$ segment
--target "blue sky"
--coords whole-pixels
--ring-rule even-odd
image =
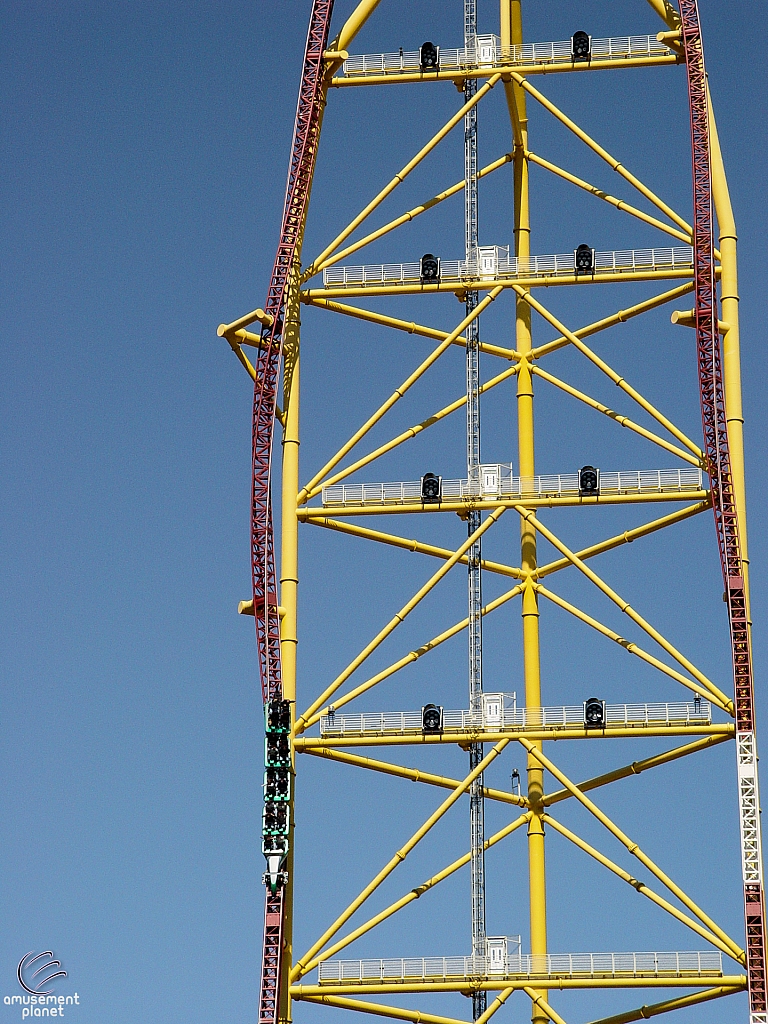
[[[262,726],[253,623],[235,614],[249,590],[248,515],[251,387],[215,326],[263,303],[277,239],[309,2],[128,4],[9,2],[0,11],[2,163],[0,324],[0,565],[2,717],[0,996],[16,993],[15,966],[27,949],[55,949],[69,975],[58,991],[78,991],[80,1023],[252,1021],[256,1011],[262,908],[260,833]],[[765,50],[765,24],[756,0],[725,6],[701,0],[707,63],[739,231],[742,341],[758,715],[765,734],[766,564],[764,380],[765,84],[756,54]],[[438,803],[435,792],[306,759],[298,789],[297,851],[301,907],[295,938],[302,951]],[[733,750],[727,746],[602,793],[600,803],[737,937],[742,933]],[[328,103],[304,256],[316,254],[456,109],[458,94],[447,86],[341,90]],[[389,554],[306,527],[302,533],[300,690],[307,703],[435,569],[422,556]],[[683,68],[545,78],[536,84],[687,217],[691,176]],[[302,477],[306,479],[427,352],[428,346],[309,309],[304,316]],[[725,686],[730,672],[712,521],[705,515],[654,542],[605,557],[599,570]],[[703,944],[551,840],[551,949],[697,949]],[[595,686],[610,701],[683,698],[547,607],[542,616],[546,703],[579,703]],[[669,325],[667,309],[594,344],[696,438],[700,435],[691,332]],[[676,464],[562,400],[540,385],[536,457],[543,472],[567,472],[588,461],[618,470]],[[659,234],[532,172],[533,252],[566,252],[584,240],[602,250],[649,246]],[[470,951],[466,875],[361,943],[357,955],[451,955]],[[357,52],[411,49],[428,37],[448,47],[460,44],[461,4],[383,2],[352,48]],[[662,26],[642,0],[584,1],[577,9],[527,2],[526,37],[559,40],[584,27],[594,35],[654,33]],[[416,709],[427,699],[463,707],[465,653],[462,640],[366,698],[359,708]],[[526,935],[524,838],[519,833],[489,859],[489,933]],[[410,260],[429,250],[457,259],[463,246],[460,198],[370,249],[369,262]],[[413,480],[426,469],[462,475],[464,421],[454,420],[366,476]],[[631,202],[631,189],[539,111],[531,108],[531,148]],[[455,575],[374,662],[379,668],[465,615],[464,575]],[[384,440],[462,393],[463,357],[456,349],[370,440]],[[439,827],[382,894],[377,909],[465,851],[464,812]],[[382,210],[380,222],[462,178],[460,128]],[[486,688],[520,690],[519,613],[511,607],[486,628]],[[543,299],[573,327],[651,293],[633,287],[547,293]],[[512,390],[498,391],[483,409],[483,460],[516,461]],[[480,234],[483,244],[511,244],[510,172],[505,168],[480,191]],[[597,752],[554,749],[565,770],[582,778],[660,748],[649,743]],[[481,163],[510,148],[503,97],[497,88],[479,108]],[[572,515],[545,519],[574,545],[644,521],[608,511],[599,523]],[[549,368],[629,415],[631,405],[566,351]],[[429,305],[403,299],[380,307],[451,330],[462,309],[448,296]],[[390,521],[392,530],[458,547],[461,523]],[[560,996],[556,1004],[571,1024],[632,1004]],[[570,807],[562,818],[631,870],[631,859]],[[499,302],[482,322],[483,338],[508,344],[510,305]],[[403,755],[403,762],[459,774],[466,755],[448,750],[439,756]],[[509,511],[487,549],[512,560],[517,527]],[[680,1012],[680,1022],[725,1020],[731,1005]],[[595,596],[565,573],[558,593],[588,605]],[[478,0],[481,30],[497,30],[497,4]],[[468,1005],[459,997],[435,1000],[433,1010],[467,1017]],[[500,787],[524,758],[515,750],[492,775]],[[527,1020],[529,1008],[513,999],[503,1011],[510,1022]],[[296,1018],[309,1021],[340,1013],[303,1006]],[[589,606],[620,630],[622,617],[598,603]],[[354,4],[337,0],[336,28]],[[488,829],[508,820],[493,806]],[[537,341],[553,336],[538,320]]]

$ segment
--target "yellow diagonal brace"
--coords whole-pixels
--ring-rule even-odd
[[[691,237],[692,229],[690,225],[639,180],[574,122],[536,89],[522,76],[513,72],[511,77],[573,133],[661,211]]]
[[[534,513],[518,505],[517,510],[522,517],[530,523],[604,594],[622,611],[716,698],[722,704],[728,705],[728,697],[718,688],[660,633],[625,601],[556,536],[535,517]]]
[[[590,1024],[633,1024],[633,1022],[649,1019],[654,1016],[714,999],[740,992],[741,988],[721,986],[654,1004],[647,1005],[628,1011],[595,1020]]]
[[[466,327],[474,321],[481,313],[502,291],[502,287],[496,287],[481,300],[472,312],[463,319],[460,323],[395,391],[312,479],[298,496],[297,501],[299,505],[307,501],[307,495],[373,427],[396,403],[425,372],[434,364]]]
[[[534,1004],[542,1009],[553,1022],[553,1024],[566,1024],[563,1018],[555,1012],[542,995],[531,987],[525,986],[523,990],[531,999]]]
[[[610,316],[595,322],[574,332],[575,336],[581,339],[588,337],[663,305],[692,291],[694,287],[692,283],[687,283],[652,297],[624,310],[620,310]],[[571,343],[569,338],[562,336],[531,350],[530,359],[538,359]]]
[[[513,285],[514,291],[556,329],[562,333],[573,345],[650,415],[671,433],[703,463],[704,459],[701,449],[649,402],[604,361],[598,356],[574,333],[570,331],[547,309],[527,291],[518,285]]]
[[[578,556],[583,559],[588,558],[613,549],[626,543],[630,543],[637,539],[691,517],[711,507],[709,501],[703,501],[692,505],[606,540],[579,551]],[[567,558],[561,558],[536,569],[536,577],[541,579],[572,564]]]
[[[679,29],[681,24],[679,14],[668,0],[646,0],[650,5],[667,25],[670,29],[675,30]]]
[[[331,486],[386,454],[466,405],[466,396],[456,400],[421,422],[405,431],[351,465],[324,480],[308,491],[307,500],[322,492],[324,487]],[[479,387],[479,392],[483,394],[505,380],[517,375],[519,371],[519,365],[515,365],[499,374]],[[684,457],[690,460],[690,456],[684,455]]]
[[[584,393],[544,370],[536,365],[531,365],[531,372],[541,377],[568,394],[616,422],[698,468],[702,465],[701,460],[654,433],[639,425],[627,417],[618,413]]]
[[[633,855],[708,928],[726,944],[735,958],[740,961],[745,952],[664,872],[603,812],[561,771],[552,762],[541,750],[527,740],[521,737],[517,741],[566,788]]]
[[[447,332],[436,329],[358,307],[319,297],[309,297],[304,294],[301,300],[307,304],[322,309],[338,313],[412,334],[436,340],[444,340],[449,336]],[[518,353],[513,349],[509,349],[486,342],[478,342],[479,350],[484,353],[512,360],[518,358]],[[462,348],[466,348],[466,338],[461,335],[453,339],[452,344]],[[676,289],[674,297],[691,290],[693,286],[686,286],[684,290]]]
[[[720,735],[718,736],[707,736],[676,748],[641,760],[577,784],[579,791],[586,792],[592,790],[667,763],[731,739],[734,735]],[[545,795],[541,802],[545,807],[572,797],[572,793],[565,788]]]
[[[397,765],[326,747],[305,748],[303,752],[350,765],[371,770],[416,782],[432,785],[439,788],[454,789],[460,785],[460,781],[409,767]],[[528,798],[511,793],[483,786],[482,794],[487,799],[523,807],[529,806]]]
[[[539,584],[534,584],[536,591],[558,606],[616,643],[624,649],[694,692],[710,700],[723,710],[734,716],[733,701],[723,701],[715,697],[711,692],[665,664],[589,615]]]
[[[420,1011],[410,1010],[378,1003],[371,1003],[355,999],[327,994],[322,995],[298,997],[301,1001],[320,1004],[412,1022],[416,1024],[465,1024],[464,1021]]]
[[[483,522],[387,624],[353,661],[346,667],[296,722],[296,734],[302,732],[307,727],[307,718],[323,705],[356,670],[404,620],[407,616],[440,581],[460,559],[463,554],[499,519],[505,509],[497,509]]]
[[[691,235],[676,229],[626,202],[618,199],[558,166],[532,152],[528,151],[526,155],[529,160],[558,176],[622,211],[690,245],[692,241]],[[719,250],[715,250],[715,259],[720,260]]]
[[[631,886],[640,894],[647,898],[728,956],[733,956],[731,949],[716,936],[686,915],[641,882],[549,815],[545,813],[542,817],[546,823],[576,846]]]
[[[468,618],[465,618],[396,662],[334,701],[334,707],[338,709],[401,669],[417,660],[468,627]],[[482,616],[491,612],[522,593],[523,585],[518,585],[482,607]],[[310,716],[306,713],[301,717],[306,719],[306,729],[316,723],[327,710],[319,711]]]
[[[492,761],[498,757],[510,741],[505,738],[495,745],[491,750],[465,778],[457,789],[452,792],[440,806],[396,853],[335,921],[300,959],[296,961],[293,973],[300,974],[306,970],[306,965],[338,931],[406,857],[409,853],[469,788],[475,778],[479,777]]]
[[[356,8],[348,18],[337,35],[327,48],[332,51],[346,50],[367,20],[379,4],[380,0],[360,0]]]
[[[320,962],[326,960],[418,898],[471,861],[471,853],[467,853],[426,881],[412,890],[378,914],[351,932],[308,963],[301,975],[307,974]],[[484,841],[484,850],[487,850],[530,821],[531,813],[526,812],[512,822]]]
[[[515,990],[512,988],[507,988],[501,992],[499,996],[493,1001],[473,1024],[485,1024],[501,1007]]]
[[[416,553],[421,553],[444,559],[450,558],[453,553],[450,549],[446,549],[415,540],[401,537],[328,518],[328,519],[311,519],[310,524],[407,550]],[[523,574],[522,570],[486,559],[481,559],[481,569],[497,574],[518,579],[522,578]],[[459,560],[460,564],[467,564],[469,557],[465,555]]]
[[[315,267],[314,274],[339,262],[348,256],[413,219],[464,189],[466,181],[462,180],[420,205],[412,209],[373,232],[330,257],[321,264]],[[486,176],[512,160],[512,153],[508,153],[480,170],[477,175],[478,179]],[[302,276],[302,283],[309,279],[310,272],[308,269]]]
[[[493,88],[500,78],[500,74],[494,74],[477,92],[471,99],[464,104],[416,155],[412,158],[376,196],[324,250],[311,264],[307,269],[307,276],[314,275],[327,257],[337,249],[349,236],[423,160],[464,117],[467,112],[471,109]]]

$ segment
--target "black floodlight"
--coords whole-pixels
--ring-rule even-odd
[[[288,768],[284,767],[271,767],[267,769],[265,776],[265,797],[267,801],[283,802],[288,800],[290,796],[290,776]]]
[[[420,264],[420,278],[422,283],[438,283],[440,276],[440,260],[431,253],[426,253],[421,257]]]
[[[590,273],[594,272],[595,260],[595,251],[589,246],[585,244],[580,244],[574,252],[575,269],[577,274]]]
[[[584,466],[578,471],[579,496],[597,496],[599,493],[599,470],[592,466]]]
[[[290,710],[290,702],[287,700],[273,700],[268,702],[266,713],[266,729],[267,733],[279,733],[286,734],[290,732],[291,719]]]
[[[586,33],[582,31],[576,31],[571,38],[571,54],[574,60],[589,60],[591,57],[591,37]]]
[[[584,723],[587,728],[604,728],[606,724],[606,702],[594,697],[584,701]]]
[[[290,767],[290,744],[287,735],[283,734],[267,734],[266,739],[266,755],[265,757],[266,767]]]
[[[420,67],[422,71],[437,70],[439,66],[439,47],[430,41],[425,41],[420,48],[419,55]]]
[[[426,473],[421,479],[421,498],[423,502],[433,503],[440,501],[441,491],[441,478],[432,473]]]
[[[422,731],[426,734],[434,734],[442,732],[443,724],[443,707],[432,704],[428,704],[422,707]]]

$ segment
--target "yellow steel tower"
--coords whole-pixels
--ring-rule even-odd
[[[729,996],[708,1019],[767,1024],[764,909],[751,664],[735,227],[704,68],[696,0],[636,0],[637,34],[596,38],[581,30],[562,40],[525,38],[521,0],[500,0],[499,11],[464,0],[464,45],[404,42],[398,52],[353,52],[359,30],[396,19],[397,0],[363,0],[333,36],[331,0],[313,0],[280,243],[265,307],[218,328],[254,382],[252,553],[254,592],[239,610],[255,617],[265,714],[265,801],[263,817],[266,901],[259,1024],[342,1010],[425,1024],[458,1024],[470,1012],[483,1023],[500,1011],[512,1020],[577,1021],[623,1024]],[[376,87],[407,103],[413,89],[450,90],[456,108],[445,123],[414,128],[414,154],[319,253],[301,253],[322,124],[338,97],[365,96]],[[313,849],[313,819],[341,808],[354,829],[354,811],[337,791],[325,807],[306,805],[296,833],[293,804],[305,774],[325,767],[317,760],[417,784],[435,795],[430,814],[406,836],[400,802],[379,808],[395,850],[389,855],[373,841],[368,881],[299,949],[293,935],[306,933],[311,894],[301,876],[301,847]],[[717,885],[701,883],[690,848],[690,877],[670,877],[689,838],[668,826],[662,846],[654,835],[657,813],[670,826],[675,812],[668,797],[648,819],[653,857],[642,849],[647,837],[625,831],[625,805],[610,796],[631,775],[685,772],[692,757],[730,740],[738,772],[718,785],[717,799],[739,823],[745,930],[739,934],[712,915],[728,903]],[[575,102],[552,102],[544,74],[575,87],[592,72],[619,76],[631,69],[653,81],[673,75],[682,101],[677,131],[690,128],[693,187],[688,209],[676,209],[574,120]],[[323,432],[332,419],[306,424],[324,464],[299,467],[301,305],[310,331],[326,332],[347,317],[376,339],[412,337],[411,358],[391,392],[357,387],[354,364],[342,368],[358,428],[334,451]],[[355,581],[347,619],[370,613],[365,566],[371,544],[398,560],[417,552],[425,569],[415,592],[392,610],[352,658],[330,628],[322,658],[306,648],[297,663],[300,542],[318,546],[331,536],[349,552],[341,561]],[[607,881],[623,881],[676,925],[679,947],[648,952],[641,926],[628,928],[622,948],[563,949],[564,922],[548,940],[549,843],[599,866]],[[529,173],[532,169],[615,211],[616,244],[599,252],[580,237],[564,252],[542,252],[531,232]],[[703,578],[728,610],[704,644],[684,636],[659,598],[672,531],[685,530],[686,545],[713,553]],[[499,115],[486,96],[503,94],[508,146],[482,167],[465,141],[465,176],[406,210],[396,213],[397,189],[426,162],[444,172],[450,133]],[[403,932],[403,948],[370,952],[415,901],[428,920],[438,886],[472,863],[472,943],[464,950],[441,949],[441,928]],[[554,465],[537,460],[538,388],[594,417],[600,465]],[[513,883],[527,898],[526,938],[486,935],[485,911],[499,898],[476,860],[515,833],[527,837],[527,884],[519,870]],[[652,337],[663,308],[671,315],[687,362],[670,384],[650,343],[646,359],[658,372],[632,385],[610,343],[621,323],[646,317]],[[385,895],[398,868],[430,833],[447,836],[447,821],[472,800],[472,845],[394,900]],[[534,110],[619,176],[623,199],[542,154],[528,121]],[[414,252],[407,226],[464,193],[466,247],[457,260]],[[444,660],[430,702],[412,699],[414,672],[470,633],[470,702],[454,708]],[[517,460],[480,460],[479,405],[506,391],[516,412]],[[480,245],[475,198],[486,180],[506,180],[514,245]],[[508,614],[519,602],[519,660],[499,679],[498,660],[481,677],[480,625]],[[409,474],[409,451],[451,464],[442,429],[466,411],[468,472]],[[466,352],[466,390],[436,410],[428,406],[403,430],[400,411],[436,392],[436,376],[460,348]],[[587,692],[573,691],[577,675],[548,623],[556,613],[581,633],[580,649],[593,667]],[[621,669],[598,669],[611,646],[632,659],[632,691],[618,701],[600,695],[621,693]],[[626,415],[588,392],[583,367],[617,387]],[[528,784],[491,784],[515,748],[526,760]],[[452,622],[449,584],[470,577],[469,615]],[[621,563],[634,541],[647,547],[648,585],[641,587],[637,561]],[[482,832],[482,803],[509,816],[498,830]],[[411,651],[401,643],[414,621],[430,630]],[[458,749],[470,752],[469,772],[445,774]],[[678,589],[681,604],[699,602],[700,577]],[[433,325],[454,307],[438,304],[447,293],[464,304],[450,324]],[[373,245],[390,245],[391,263],[364,262]],[[577,782],[567,765],[587,756],[593,771]],[[701,437],[685,421],[691,398],[700,407]],[[628,621],[626,638],[607,621],[617,609]],[[605,432],[618,425],[623,442],[613,450]],[[419,307],[402,318],[404,297],[421,298]],[[627,245],[634,229],[653,244]],[[498,188],[485,224],[499,212]],[[431,946],[414,952],[414,934]],[[412,747],[420,766],[403,763]],[[326,680],[317,665],[336,665]],[[637,448],[639,462],[619,463]],[[605,853],[601,836],[618,842]]]

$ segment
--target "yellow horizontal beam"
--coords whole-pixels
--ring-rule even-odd
[[[335,516],[396,515],[401,514],[451,512],[462,515],[474,509],[489,510],[519,506],[522,500],[527,508],[543,508],[654,503],[675,501],[680,502],[697,502],[709,499],[709,492],[703,489],[692,490],[678,492],[618,495],[600,495],[596,497],[532,497],[489,500],[470,500],[444,501],[433,504],[411,503],[356,506],[311,506],[297,509],[297,518],[301,521],[327,517],[331,513]]]
[[[430,284],[423,283],[385,285],[370,283],[357,285],[335,286],[303,290],[301,294],[301,302],[312,302],[318,298],[336,298],[363,295],[383,296],[388,295],[404,295],[448,293],[463,294],[468,291],[487,291],[494,288],[506,289],[518,286],[528,289],[572,285],[595,285],[658,280],[680,280],[693,278],[693,269],[667,268],[663,270],[642,270],[604,273],[594,276],[570,274],[545,276],[517,277],[513,279],[479,279]]]
[[[447,332],[372,311],[318,297],[309,299],[305,292],[301,297],[304,303],[322,309],[346,315],[358,319],[419,336],[441,341],[450,337]],[[518,353],[514,350],[480,341],[478,347],[481,352],[511,360],[518,358]],[[452,339],[452,344],[466,349],[466,339],[462,334]],[[676,290],[675,297],[692,289],[688,286],[684,291]]]
[[[406,779],[413,782],[428,784],[439,788],[454,789],[461,785],[460,781],[413,768],[393,764],[332,749],[326,746],[314,748],[308,748],[303,752],[338,762]],[[528,798],[511,793],[483,786],[482,794],[487,799],[523,807],[529,806]]]
[[[557,975],[541,975],[524,979],[511,979],[505,978],[477,982],[473,979],[414,983],[406,981],[401,983],[393,982],[329,985],[292,985],[290,990],[293,998],[300,999],[308,995],[319,995],[331,991],[341,994],[384,994],[430,992],[464,992],[471,988],[483,991],[523,990],[534,981],[539,987],[574,990],[597,989],[680,988],[709,988],[720,986],[735,990],[746,989],[747,980],[745,975],[702,976],[678,978],[672,977],[646,977],[564,978]]]
[[[524,75],[541,75],[548,74],[664,66],[677,64],[681,60],[676,54],[645,57],[594,59],[588,62],[539,65],[510,63],[489,68],[478,68],[452,71],[404,72],[381,73],[349,76],[336,76],[330,81],[330,85],[337,88],[391,84],[427,84],[437,82],[462,82],[467,79],[483,79],[495,74],[508,75],[515,72]]]
[[[688,283],[659,294],[584,327],[571,333],[581,339],[588,337],[666,304],[675,299],[689,293],[693,290],[693,283]],[[557,338],[533,349],[530,354],[531,359],[538,359],[571,343],[569,338],[562,335]]]
[[[250,325],[257,322],[266,327],[271,327],[274,320],[273,315],[266,313],[261,307],[241,317],[229,324],[220,324],[217,330],[218,337],[224,337]]]
[[[705,749],[733,738],[735,734],[735,727],[732,733],[713,736],[708,736],[657,755],[654,755],[577,784],[577,788],[583,793],[640,773]],[[540,802],[546,807],[574,796],[568,789],[562,789],[545,795]]]
[[[735,726],[731,723],[714,723],[709,725],[616,727],[603,730],[576,726],[559,729],[530,728],[526,729],[502,731],[492,729],[438,734],[347,736],[338,738],[328,737],[319,738],[302,736],[295,738],[294,747],[297,752],[307,752],[314,748],[327,747],[404,746],[408,745],[423,746],[438,744],[457,744],[461,746],[479,742],[493,742],[503,738],[516,741],[583,739],[591,740],[689,736],[720,736],[731,739],[735,732]]]

